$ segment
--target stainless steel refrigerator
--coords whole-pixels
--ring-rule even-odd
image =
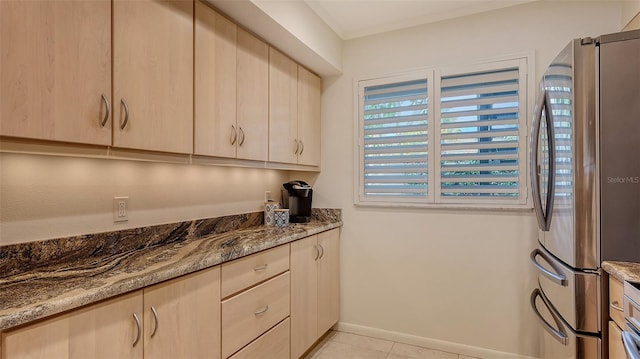
[[[552,359],[575,358],[606,358],[606,318],[608,314],[600,263],[605,260],[640,262],[640,30],[574,40],[565,47],[549,66],[541,81],[530,140],[531,185],[535,211],[539,223],[538,246],[529,256],[538,271],[538,285],[529,298],[541,328],[541,357]]]

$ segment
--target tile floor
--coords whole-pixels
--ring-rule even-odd
[[[479,359],[453,353],[444,352],[427,348],[416,346],[385,340],[378,339],[344,332],[332,331],[305,356],[304,359]]]

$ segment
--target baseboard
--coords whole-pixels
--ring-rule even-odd
[[[339,322],[335,328],[340,331],[403,343],[447,352],[456,353],[472,357],[491,359],[539,359],[534,357],[520,355],[512,353],[503,352],[451,342],[408,334],[364,326],[349,323]]]

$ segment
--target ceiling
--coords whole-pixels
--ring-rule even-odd
[[[459,17],[520,4],[537,0],[304,0],[314,12],[336,32],[342,39],[346,40],[438,21]]]

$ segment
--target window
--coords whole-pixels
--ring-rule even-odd
[[[527,203],[526,159],[527,103],[527,58],[487,63],[463,69],[457,68],[434,69],[405,75],[357,81],[358,93],[358,191],[356,203],[360,204],[437,206],[444,205],[474,207],[525,207]]]

